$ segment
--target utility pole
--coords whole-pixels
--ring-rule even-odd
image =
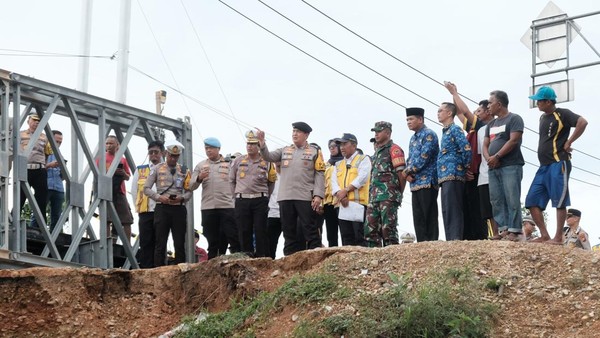
[[[116,96],[115,100],[120,103],[125,103],[126,101],[127,88],[128,66],[129,47],[130,37],[131,9],[131,0],[121,0],[119,36],[118,62],[117,71]]]

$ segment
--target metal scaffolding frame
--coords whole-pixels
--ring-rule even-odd
[[[170,130],[185,148],[179,162],[191,170],[193,161],[191,124],[188,118],[181,120],[169,118],[85,93],[0,69],[0,201],[0,268],[15,268],[33,266],[86,266],[102,268],[114,268],[112,239],[107,236],[107,216],[116,221],[114,226],[123,244],[125,259],[124,268],[139,268],[135,256],[139,242],[130,245],[112,202],[112,178],[119,162],[115,160],[109,168],[105,167],[105,138],[112,131],[122,144],[114,158],[125,157],[130,167],[135,171],[136,165],[128,147],[132,140],[149,142],[155,139],[157,130]],[[27,159],[41,132],[45,132],[58,161],[66,186],[65,195],[66,205],[53,232],[49,231],[27,181]],[[40,255],[30,254],[27,247],[27,227],[18,209],[21,191],[25,194],[35,216],[44,242],[44,249]],[[63,157],[53,138],[49,122],[53,115],[68,117],[73,131],[71,146],[71,165],[69,170]],[[20,137],[19,130],[34,107],[42,119],[31,138],[28,148],[19,153]],[[188,212],[186,247],[186,261],[192,262],[194,258],[193,212]],[[71,228],[70,242],[65,245],[66,251],[61,254],[56,240],[67,221]],[[83,121],[88,126],[97,126],[97,148],[92,150],[86,136],[91,134],[82,125]],[[87,183],[87,189],[94,192],[88,206],[85,202],[86,185],[90,172],[93,176],[92,188]],[[96,234],[91,223],[97,208],[100,228]],[[10,167],[12,166],[12,182],[18,182],[12,186],[12,208],[9,204]],[[187,204],[188,210],[193,210],[193,197]],[[82,152],[84,163],[78,163]],[[12,105],[12,116],[8,116]],[[12,156],[10,148],[15,149]],[[94,164],[99,158],[99,165]]]
[[[532,80],[532,93],[536,91],[538,87],[545,85],[554,86],[558,86],[566,81],[567,89],[567,96],[564,101],[569,101],[574,99],[570,95],[572,89],[572,85],[569,80],[569,71],[592,66],[600,65],[600,52],[591,43],[582,33],[575,20],[592,16],[599,15],[600,11],[593,12],[572,16],[568,16],[564,14],[533,20],[531,25],[532,35],[532,72],[531,76]],[[571,64],[571,43],[574,38],[572,32],[576,32],[576,36],[579,36],[599,58],[599,60],[591,62],[576,64]],[[560,57],[550,60],[543,60],[538,63],[539,49],[542,44],[554,41],[559,41],[565,39],[566,54],[564,57]],[[564,26],[564,35],[552,36],[548,38],[542,38],[540,33],[542,30]],[[536,79],[555,74],[564,73],[567,79],[562,80],[536,84]],[[564,62],[564,66],[556,69],[538,72],[538,66],[555,62]]]

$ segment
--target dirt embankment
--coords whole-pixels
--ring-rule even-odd
[[[600,253],[549,245],[485,241],[465,242],[434,242],[403,245],[379,249],[356,248],[320,249],[300,253],[278,260],[220,258],[204,263],[135,271],[84,269],[60,269],[40,268],[0,272],[0,337],[62,337],[85,336],[114,337],[150,337],[159,335],[178,325],[183,317],[196,314],[203,308],[212,312],[227,309],[232,298],[255,295],[262,291],[272,291],[293,276],[320,269],[325,264],[333,264],[344,270],[355,289],[374,289],[382,287],[389,273],[401,275],[409,272],[416,281],[422,276],[451,267],[468,267],[480,278],[498,278],[507,282],[499,294],[477,290],[485,300],[500,305],[500,317],[494,325],[493,337],[595,337],[600,330]],[[284,336],[297,325],[291,318],[298,309],[290,309],[273,321],[273,327],[266,327],[263,334]]]

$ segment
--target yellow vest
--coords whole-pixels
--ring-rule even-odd
[[[144,194],[144,185],[150,173],[150,169],[149,165],[137,166],[138,179],[137,184],[137,195],[135,198],[135,209],[137,213],[143,213],[149,211],[149,197]]]
[[[327,162],[327,167],[324,174],[325,178],[325,196],[323,200],[323,205],[333,204],[334,200],[332,195],[331,178],[334,166],[328,164]]]
[[[343,189],[349,185],[358,175],[358,168],[360,164],[365,158],[367,156],[363,155],[357,154],[352,161],[349,168],[347,168],[345,160],[341,160],[336,163],[337,176],[337,180],[339,187]],[[348,194],[348,199],[359,203],[363,205],[368,205],[369,196],[370,174],[366,183],[361,187],[357,190],[354,190]]]

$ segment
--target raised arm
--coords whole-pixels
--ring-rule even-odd
[[[469,109],[465,102],[463,101],[458,92],[457,88],[455,84],[450,82],[445,82],[444,84],[445,88],[449,91],[453,98],[453,101],[456,106],[457,110],[457,116],[463,125],[464,126],[466,125],[466,121],[473,121],[474,115]]]

